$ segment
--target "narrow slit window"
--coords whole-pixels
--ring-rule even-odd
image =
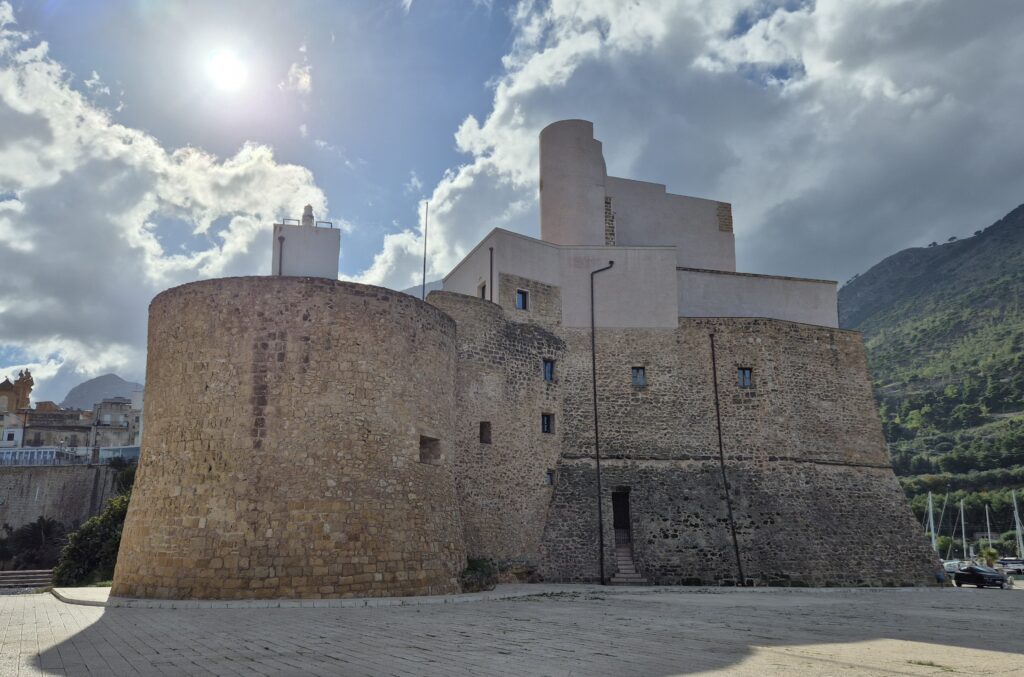
[[[541,429],[542,433],[549,434],[554,433],[554,414],[544,413],[541,416]]]
[[[548,469],[545,474],[545,484],[552,487],[555,483],[555,471]]]
[[[521,289],[516,289],[516,308],[522,310],[529,310],[529,292]]]
[[[491,444],[491,422],[481,421],[479,425],[479,441],[483,444]]]
[[[480,284],[479,289],[479,298],[486,300],[487,296],[487,286],[486,282]]]
[[[741,388],[753,388],[752,375],[752,368],[739,367],[738,370],[738,386]]]
[[[441,462],[441,448],[439,439],[426,436],[420,436],[419,453],[419,462],[438,466]]]
[[[545,381],[552,382],[554,381],[554,376],[555,364],[554,360],[545,359],[543,362],[543,376]]]
[[[632,385],[636,387],[643,387],[647,386],[645,367],[631,367],[631,377]]]

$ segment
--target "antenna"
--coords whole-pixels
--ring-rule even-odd
[[[423,263],[422,281],[421,296],[421,300],[425,300],[425,296],[427,249],[427,234],[429,219],[429,201],[425,201],[425,205],[424,228],[423,232],[424,238]]]

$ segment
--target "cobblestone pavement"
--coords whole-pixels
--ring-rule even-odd
[[[845,675],[1024,674],[1024,633],[1019,632],[1024,595],[1019,591],[961,589],[859,590],[616,588],[593,592],[589,589],[498,601],[371,608],[197,609],[100,608],[65,604],[48,594],[0,596],[0,675],[612,675],[670,675],[715,672],[746,675],[839,674]]]

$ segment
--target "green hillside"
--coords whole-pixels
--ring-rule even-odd
[[[897,252],[842,287],[839,292],[840,326],[863,331],[883,425],[895,469],[919,517],[925,516],[927,491],[933,491],[938,508],[949,495],[942,532],[951,533],[958,502],[964,500],[968,537],[985,530],[985,505],[989,505],[993,535],[1013,530],[1010,489],[1017,489],[1019,508],[1024,508],[1024,254],[1024,204],[993,225],[969,238]],[[996,545],[1001,554],[1014,554],[1010,547]]]

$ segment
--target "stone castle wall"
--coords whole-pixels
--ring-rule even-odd
[[[468,557],[492,559],[504,570],[536,567],[553,486],[547,483],[547,472],[556,468],[560,450],[559,423],[563,417],[560,368],[566,346],[558,336],[536,325],[508,321],[501,307],[491,302],[460,294],[433,292],[427,299],[458,322],[458,365],[454,438],[456,453],[454,464]],[[541,415],[546,412],[554,415],[554,434],[541,433]],[[543,360],[555,360],[555,378],[550,383],[543,379]],[[490,423],[491,442],[483,443],[480,438],[480,422]]]
[[[6,524],[16,529],[43,516],[56,520],[68,527],[76,527],[101,511],[107,499],[114,495],[113,484],[117,471],[107,466],[54,466],[0,467],[0,527]]]
[[[860,334],[773,319],[681,319],[679,329],[599,329],[597,335],[598,383],[605,543],[613,543],[611,492],[629,491],[633,547],[638,571],[657,584],[737,582],[737,548],[746,579],[761,584],[852,585],[927,584],[937,563],[916,525],[889,463],[876,414]],[[562,451],[556,488],[545,531],[540,575],[549,580],[595,580],[597,576],[596,474],[593,458],[593,419],[586,401],[591,398],[589,331],[568,330]],[[714,337],[722,443],[720,458],[710,335]],[[648,386],[636,388],[629,379],[632,366],[645,366]],[[753,368],[753,388],[740,388],[736,373],[739,367]],[[614,573],[613,548],[605,546],[606,577]],[[731,524],[726,499],[734,510]],[[722,476],[723,459],[728,490]]]
[[[113,595],[168,598],[304,598],[452,593],[459,590],[458,577],[466,561],[451,462],[456,360],[455,324],[445,314],[413,297],[379,288],[314,278],[261,277],[211,280],[181,286],[160,294],[150,306],[146,404],[142,454],[113,583]]]

